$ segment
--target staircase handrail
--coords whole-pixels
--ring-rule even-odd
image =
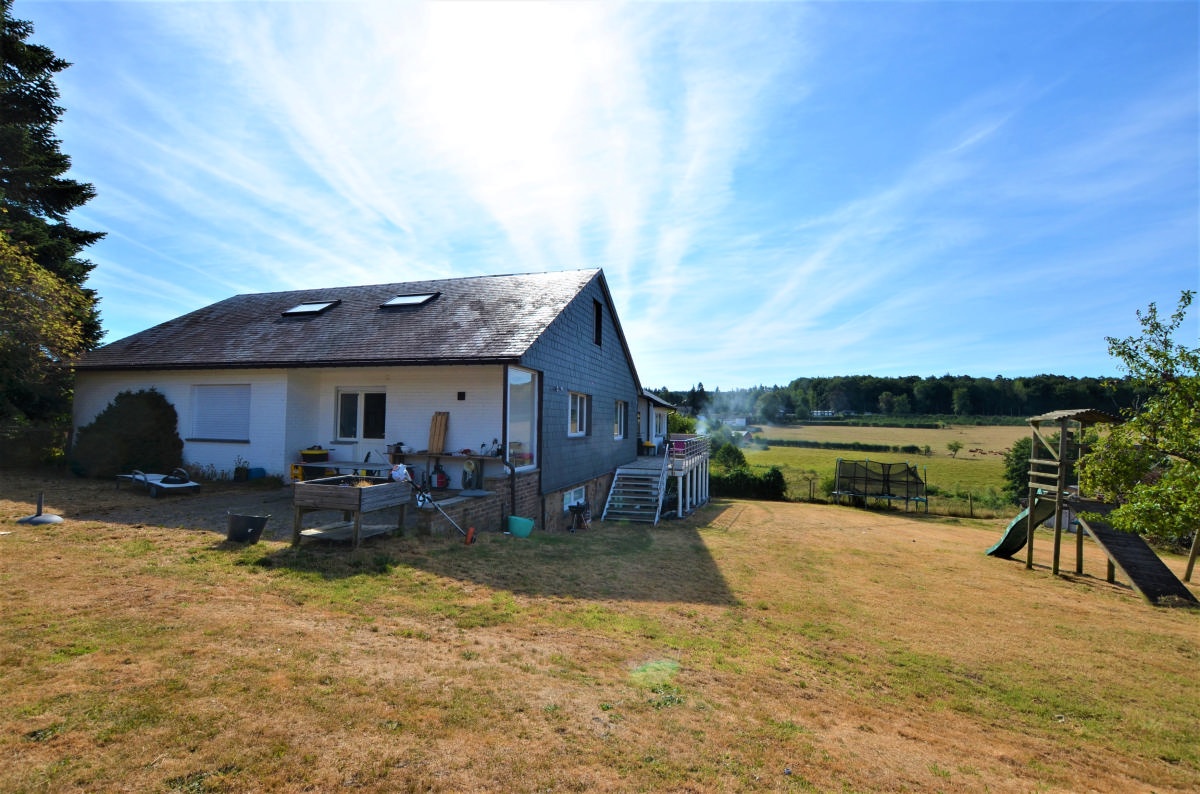
[[[658,496],[654,521],[653,526],[657,526],[661,518],[662,504],[666,497],[666,487],[669,474],[669,467],[665,459],[660,470],[660,474],[658,488]]]

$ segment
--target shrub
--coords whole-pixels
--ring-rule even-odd
[[[725,444],[718,447],[712,456],[712,462],[730,471],[747,468],[747,462],[744,453],[736,446],[732,444]]]
[[[787,487],[782,471],[773,465],[768,471],[760,475],[743,468],[734,470],[724,474],[710,473],[710,492],[715,496],[781,501],[785,499]]]
[[[135,392],[123,391],[88,425],[79,430],[70,459],[71,468],[78,476],[109,477],[136,469],[149,472],[168,472],[182,465],[183,442],[177,431],[178,417],[174,406],[158,391],[151,389]]]

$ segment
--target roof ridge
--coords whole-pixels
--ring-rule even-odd
[[[442,278],[386,282],[366,284],[312,287],[264,292],[253,292],[239,293],[222,300],[252,296],[261,297],[316,293],[343,290],[382,288],[412,284],[416,285],[449,284],[490,279],[503,279],[533,276],[560,276],[574,274],[588,274],[589,279],[603,270],[599,267],[565,270],[516,272]]]

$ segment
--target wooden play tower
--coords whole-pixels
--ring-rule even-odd
[[[1033,541],[1037,525],[1052,515],[1054,520],[1054,538],[1053,574],[1058,575],[1064,514],[1071,505],[1069,500],[1078,498],[1078,481],[1076,465],[1082,451],[1082,440],[1087,427],[1097,424],[1113,424],[1119,422],[1118,418],[1103,412],[1087,409],[1057,411],[1030,418],[1028,422],[1032,430],[1032,442],[1029,466],[1028,499],[1029,508],[1026,517],[1026,569],[1033,569]],[[1076,554],[1077,572],[1082,572],[1083,560],[1083,533],[1077,533]]]
[[[1138,534],[1116,530],[1106,519],[1113,506],[1080,497],[1076,465],[1084,450],[1083,442],[1087,428],[1097,424],[1113,424],[1120,421],[1117,417],[1091,409],[1057,411],[1030,418],[1028,422],[1032,430],[1032,444],[1029,467],[1028,507],[1013,520],[1004,536],[987,553],[993,556],[1010,558],[1025,546],[1027,570],[1034,567],[1033,543],[1037,526],[1053,519],[1054,543],[1052,570],[1056,577],[1060,572],[1062,533],[1067,522],[1077,525],[1075,574],[1083,574],[1084,534],[1090,536],[1107,556],[1107,581],[1114,582],[1117,569],[1143,598],[1154,605],[1200,606],[1200,602],[1162,561]]]

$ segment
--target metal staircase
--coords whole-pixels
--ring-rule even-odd
[[[668,473],[666,456],[638,458],[636,462],[617,469],[601,520],[619,520],[658,524],[660,518],[662,501],[666,486]]]

